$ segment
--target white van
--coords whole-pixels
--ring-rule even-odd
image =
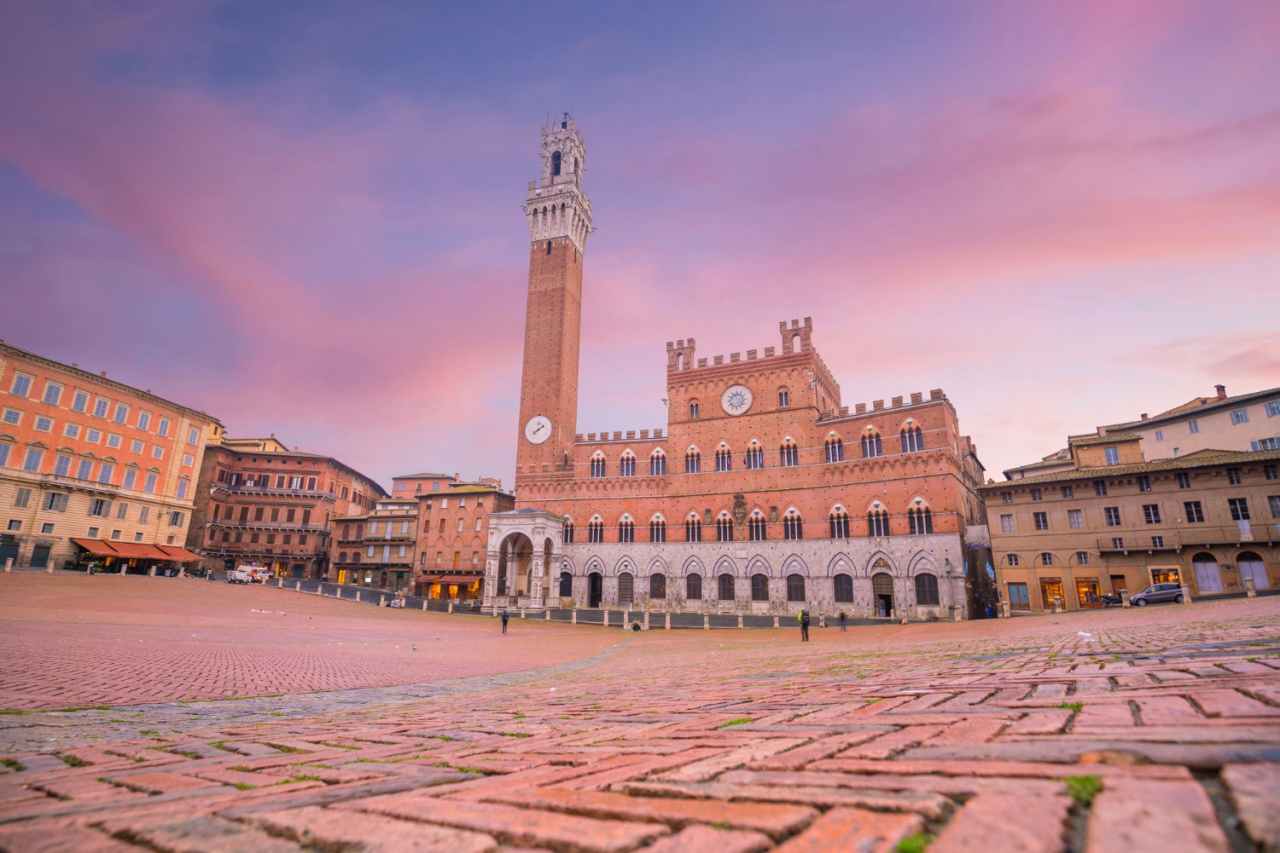
[[[270,573],[267,567],[254,564],[242,564],[227,572],[227,582],[232,583],[265,583]]]

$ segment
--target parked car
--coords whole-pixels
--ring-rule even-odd
[[[1156,583],[1130,597],[1131,605],[1142,607],[1152,603],[1176,602],[1180,604],[1183,600],[1183,594],[1181,585],[1177,583]]]

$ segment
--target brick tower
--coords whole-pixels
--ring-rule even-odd
[[[554,470],[571,457],[576,428],[583,260],[586,242],[592,226],[590,201],[581,187],[586,160],[585,144],[573,120],[567,115],[541,131],[541,178],[530,183],[524,207],[531,238],[516,472],[517,482],[525,475]]]

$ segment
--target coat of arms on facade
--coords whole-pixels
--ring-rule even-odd
[[[733,505],[732,514],[737,525],[741,526],[746,522],[748,510],[746,501],[743,493],[735,493],[733,500]]]

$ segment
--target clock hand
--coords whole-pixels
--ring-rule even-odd
[[[536,429],[533,430],[533,433],[536,434],[540,432],[545,428],[545,424],[539,424]]]

